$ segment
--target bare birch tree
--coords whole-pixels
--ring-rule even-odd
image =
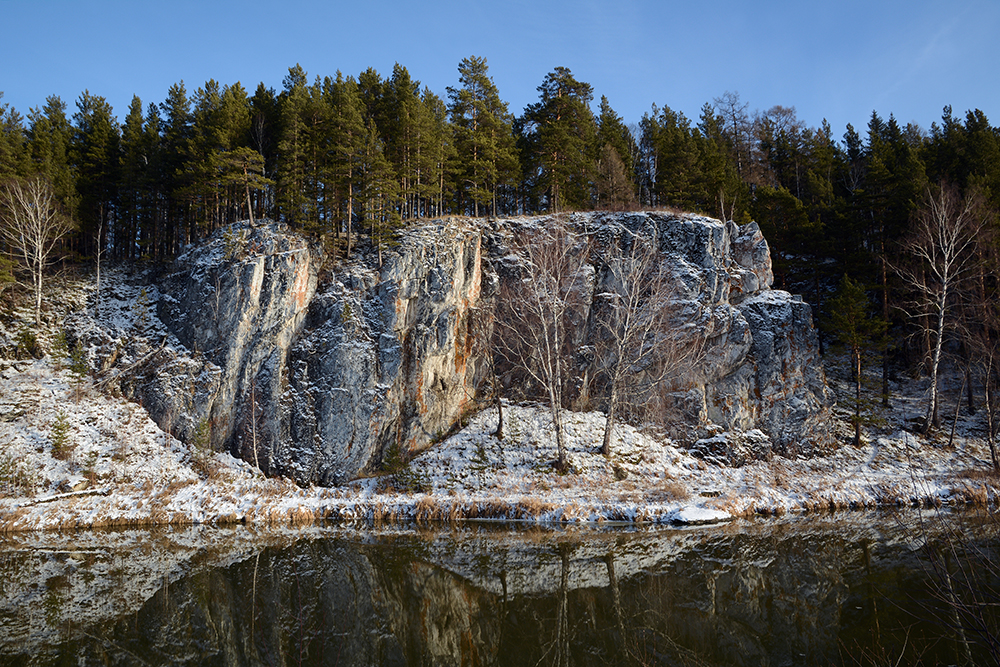
[[[547,228],[522,232],[514,241],[514,250],[522,260],[516,280],[506,282],[501,287],[496,324],[499,352],[508,363],[523,373],[526,379],[537,384],[545,394],[550,410],[557,450],[557,469],[563,472],[569,469],[562,427],[562,411],[572,352],[572,342],[569,335],[571,318],[583,311],[591,286],[586,263],[588,252],[587,239],[574,233],[562,220],[557,220]]]
[[[655,238],[624,230],[623,253],[609,258],[605,280],[605,289],[597,298],[603,301],[598,312],[598,359],[607,380],[608,398],[607,417],[601,449],[603,455],[611,457],[613,430],[623,405],[635,406],[646,401],[652,388],[665,380],[668,375],[690,367],[697,355],[700,338],[683,329],[676,315],[677,292],[670,267],[664,264],[655,244]]]
[[[935,192],[928,191],[924,204],[917,213],[911,233],[904,239],[902,247],[905,255],[914,261],[910,264],[899,268],[898,272],[912,297],[906,309],[907,315],[921,324],[930,343],[929,367],[930,383],[927,409],[923,429],[939,426],[939,372],[945,338],[953,328],[953,316],[961,286],[975,271],[977,255],[974,251],[978,237],[990,219],[981,196],[974,191],[963,198],[954,187],[942,186]]]
[[[35,298],[35,324],[39,325],[45,271],[51,265],[54,253],[60,240],[73,229],[71,220],[59,211],[51,184],[38,176],[27,181],[11,180],[0,191],[0,239],[24,264],[30,274]]]

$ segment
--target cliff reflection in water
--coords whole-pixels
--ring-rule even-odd
[[[857,664],[885,655],[905,657],[901,664],[989,658],[970,622],[935,601],[944,589],[932,585],[934,570],[912,514],[899,517],[873,515],[735,524],[694,530],[576,531],[463,526],[451,531],[356,530],[326,526],[257,534],[247,528],[14,535],[0,538],[0,664],[226,665],[558,665],[648,664],[711,665]],[[975,521],[962,544],[989,551],[973,555],[979,595],[997,590],[997,578],[978,565],[982,556],[999,563],[996,525]],[[937,563],[956,571],[964,558],[961,548]],[[936,532],[936,550],[955,545]],[[967,594],[957,584],[948,595],[957,602]]]

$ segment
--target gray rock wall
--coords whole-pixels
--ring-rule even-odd
[[[243,229],[242,253],[232,256],[232,231],[186,253],[159,287],[158,316],[202,367],[214,367],[211,386],[189,396],[159,397],[163,414],[195,413],[211,420],[213,441],[270,473],[290,475],[301,483],[336,484],[375,470],[385,459],[419,452],[450,430],[474,403],[482,375],[483,321],[492,311],[515,235],[525,228],[552,223],[544,217],[485,221],[450,219],[432,221],[408,230],[379,266],[372,255],[322,268],[323,255],[278,224]],[[569,223],[592,239],[587,286],[595,294],[604,288],[602,262],[619,250],[624,229],[653,230],[664,258],[683,285],[677,301],[697,336],[704,337],[706,353],[679,400],[696,432],[761,429],[779,454],[809,452],[826,442],[821,426],[831,402],[821,367],[809,306],[789,293],[769,289],[772,277],[768,247],[755,223],[741,227],[702,217],[659,213],[589,214],[571,215]],[[596,374],[585,359],[579,371],[578,400],[600,407],[601,393],[583,397]],[[581,312],[574,314],[574,340],[588,344],[593,293]]]
[[[253,440],[260,425],[262,442],[274,432],[273,419],[261,419],[262,407],[271,404],[282,393],[280,368],[284,368],[288,350],[298,333],[315,294],[322,255],[299,236],[286,233],[284,225],[250,227],[239,225],[188,251],[175,260],[173,271],[157,284],[161,295],[157,305],[157,315],[188,351],[219,368],[216,390],[201,400],[194,411],[197,417],[171,426],[172,433],[186,439],[202,418],[209,421],[213,446],[226,446],[240,430],[249,430]],[[176,402],[184,398],[165,390],[161,396]],[[256,420],[249,420],[250,402],[258,405]],[[170,414],[192,413],[188,410],[167,410]]]
[[[324,484],[338,483],[374,469],[384,459],[419,451],[443,435],[473,403],[476,365],[470,328],[480,295],[481,267],[481,237],[478,230],[453,220],[434,222],[408,234],[379,269],[353,264],[336,273],[312,302],[304,331],[292,347],[280,410],[281,428],[268,460],[275,471]]]

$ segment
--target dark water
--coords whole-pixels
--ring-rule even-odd
[[[750,522],[687,530],[549,530],[473,525],[430,531],[404,528],[360,530],[331,526],[258,532],[247,528],[101,532],[0,537],[0,664],[77,665],[653,665],[995,664],[997,635],[998,531],[996,523],[982,517],[925,515],[922,527],[910,513]]]

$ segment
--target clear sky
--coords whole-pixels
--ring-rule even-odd
[[[259,82],[280,91],[287,69],[299,62],[309,75],[356,74],[371,66],[387,78],[396,62],[442,98],[457,81],[457,64],[467,55],[485,56],[501,95],[516,115],[537,99],[537,85],[557,66],[569,67],[577,79],[593,85],[596,103],[603,94],[626,122],[637,122],[653,103],[680,111],[696,122],[702,105],[728,91],[737,92],[752,110],[794,106],[800,119],[814,128],[827,118],[839,139],[850,122],[863,134],[872,111],[929,129],[949,103],[957,116],[972,108],[982,109],[995,127],[1000,123],[1000,0],[803,0],[787,1],[687,0],[525,0],[414,2],[378,0],[257,2],[106,0],[0,0],[0,88],[5,102],[24,115],[54,93],[68,103],[70,115],[82,90],[105,97],[122,119],[134,93],[146,104],[163,101],[171,84],[184,80],[189,94],[212,77],[223,85],[240,81],[251,95]]]

